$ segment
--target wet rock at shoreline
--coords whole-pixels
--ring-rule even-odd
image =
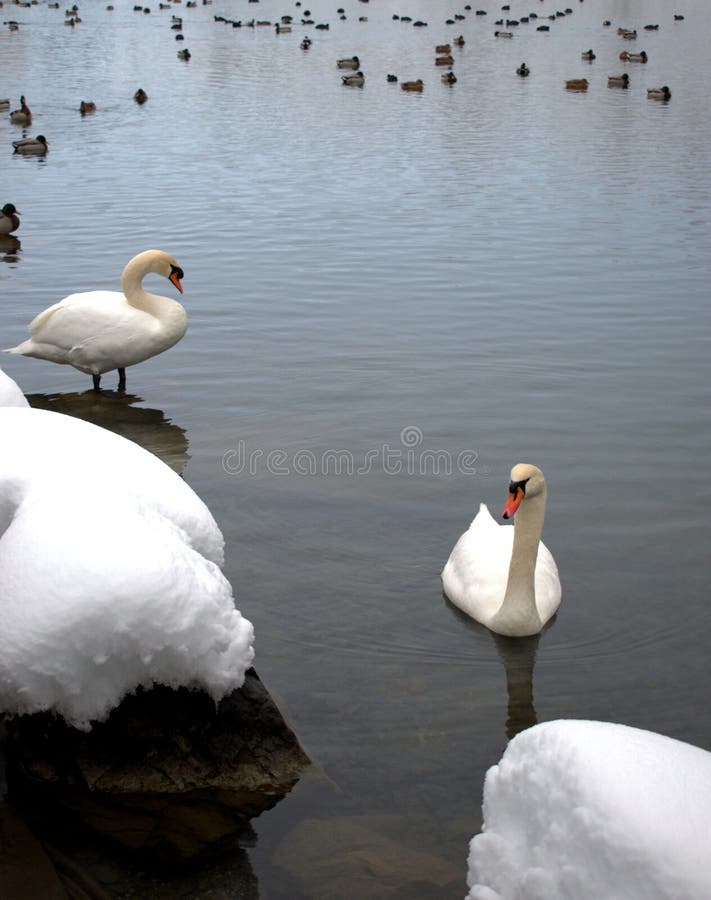
[[[275,805],[296,783],[309,760],[258,677],[251,668],[242,687],[216,705],[205,693],[182,688],[175,690],[160,686],[128,696],[104,723],[96,723],[90,733],[70,728],[62,719],[45,714],[19,717],[9,722],[7,740],[9,798],[25,810],[36,805],[71,814],[100,833],[133,850],[144,851],[157,858],[190,858],[224,836],[238,833],[254,817]]]

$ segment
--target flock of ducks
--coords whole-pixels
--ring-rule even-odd
[[[253,19],[246,21],[230,19],[216,14],[213,20],[239,28],[243,27],[273,26],[276,34],[289,34],[292,30],[293,15],[284,15],[277,21]],[[451,86],[458,81],[453,69],[452,45],[462,47],[466,39],[461,35],[446,44],[436,46],[435,66],[446,66],[448,71],[441,75],[442,82]],[[351,70],[341,76],[343,85],[351,87],[364,87],[365,79],[358,56],[337,60],[338,69]],[[12,142],[16,152],[42,155],[47,153],[49,144],[43,135]],[[495,24],[509,29],[540,19],[537,13],[531,12],[517,19],[503,18],[497,19]],[[11,113],[10,118],[15,124],[30,125],[33,118],[23,95],[20,108]],[[671,98],[670,88],[665,85],[647,89],[647,97],[666,101]],[[575,92],[587,91],[589,84],[588,78],[572,78],[565,82],[566,89]],[[608,87],[628,88],[631,81],[627,73],[608,77]],[[632,53],[624,51],[618,56],[622,61],[647,63],[647,52]],[[403,91],[423,92],[425,82],[419,78],[401,82]],[[328,23],[315,23],[310,10],[303,10],[301,25],[312,25],[317,29],[326,30],[330,27]],[[183,41],[183,17],[173,15],[170,28],[176,32],[175,39]],[[393,13],[392,19],[418,27],[426,27],[428,22]],[[65,11],[65,23],[81,22],[76,4]],[[637,36],[637,29],[619,27],[616,32],[625,40],[634,40]],[[91,101],[82,101],[79,108],[82,116],[96,111],[96,104]],[[549,20],[554,21],[573,14],[570,7],[545,16]],[[141,106],[147,101],[149,95],[140,87],[134,94],[134,101]],[[512,39],[514,31],[497,29],[493,32],[496,39]],[[527,78],[532,72],[524,61],[515,71],[518,76]],[[595,51],[591,48],[581,53],[581,59],[590,62],[596,59]],[[448,26],[466,19],[465,13],[459,13],[445,20]],[[191,54],[187,47],[177,51],[178,58],[184,61],[190,60]],[[301,50],[308,50],[313,42],[307,34],[300,42]],[[160,9],[169,9],[181,0],[159,3]],[[134,11],[150,13],[150,7],[135,4]],[[659,30],[659,23],[642,26],[647,31]],[[347,18],[344,8],[339,8],[337,12],[341,21]],[[482,18],[488,14],[485,9],[476,9],[475,15]],[[550,31],[549,24],[536,25],[538,31]],[[186,9],[197,6],[196,0],[187,0]],[[388,82],[398,82],[398,76],[388,73]],[[500,10],[510,12],[510,3],[504,3]],[[38,0],[15,0],[17,4],[36,2]],[[684,15],[674,14],[674,21],[684,20]],[[59,8],[59,2],[49,2],[48,7]],[[465,12],[472,12],[471,4],[464,5]],[[213,0],[202,0],[202,5],[209,5]],[[359,16],[359,21],[368,21],[368,16]],[[605,20],[602,25],[611,26],[610,20]],[[295,6],[301,7],[301,0],[296,0]],[[0,109],[5,104],[10,101],[0,101]],[[113,5],[107,5],[106,10],[113,10]],[[254,4],[260,0],[247,0]]]
[[[643,50],[635,54],[625,50],[619,53],[619,60],[626,62],[645,64],[648,62],[648,54]],[[627,89],[631,83],[628,73],[613,75],[607,77],[607,86],[611,88],[618,88]],[[660,87],[647,88],[647,98],[664,101],[668,101],[671,97],[671,89],[665,85]],[[589,86],[589,82],[587,78],[568,79],[565,83],[565,89],[574,92],[586,92]],[[625,40],[636,40],[638,30],[619,27],[616,32]],[[581,52],[581,58],[589,62],[596,60],[596,55],[592,49]],[[644,30],[655,31],[659,29],[659,24],[644,25]],[[674,14],[674,20],[684,20],[682,15]],[[611,26],[610,20],[605,20],[603,26]]]
[[[447,43],[435,45],[434,65],[448,69],[441,76],[441,82],[450,85],[457,84],[457,78],[452,69],[454,63],[453,46],[462,48],[466,41],[460,34]],[[337,59],[336,65],[341,74],[342,84],[349,87],[364,87],[365,78],[358,55]],[[48,153],[49,143],[42,133],[34,137],[24,137],[12,142],[14,153],[41,156]],[[11,234],[18,229],[20,223],[16,206],[7,202],[0,213],[0,236]],[[33,115],[23,94],[19,107],[8,114],[12,124],[28,127],[33,123]],[[668,85],[646,89],[648,98],[665,102],[671,99],[671,91]],[[631,82],[629,74],[625,73],[607,76],[607,87],[627,89]],[[647,51],[631,52],[624,50],[618,56],[624,62],[646,64],[648,60]],[[565,80],[565,88],[572,92],[586,92],[591,84],[586,77]],[[408,92],[422,93],[425,85],[422,78],[400,81],[401,90]],[[515,20],[507,18],[497,20],[496,24],[511,28],[538,18],[536,12]],[[290,33],[293,16],[284,16],[276,25],[276,34]],[[637,39],[637,29],[619,27],[616,32],[625,42]],[[82,116],[96,112],[97,107],[93,101],[82,100],[78,108]],[[175,39],[182,40],[183,18],[173,15],[171,21],[171,29],[178,32]],[[65,11],[65,21],[81,22],[76,4]],[[145,104],[149,96],[143,88],[138,88],[132,97],[139,106]],[[523,61],[515,70],[518,77],[528,77],[531,73],[529,66]],[[316,25],[309,10],[305,10],[302,24],[313,24],[324,29],[328,27],[327,22]],[[581,59],[591,63],[598,57],[595,51],[590,48],[581,52]],[[547,17],[552,20],[572,14],[572,9],[568,8]],[[307,34],[300,42],[301,50],[308,50],[313,42]],[[493,33],[496,38],[512,38],[514,32],[497,30]],[[243,22],[215,16],[215,20],[241,27]],[[191,55],[188,49],[180,49],[177,58],[188,61]],[[465,19],[463,13],[447,20],[448,25]],[[656,31],[661,26],[656,23],[643,26],[645,31]],[[9,109],[10,99],[0,99],[0,110]],[[408,23],[413,20],[407,16],[393,15],[393,19]],[[245,25],[271,25],[269,21],[253,20]],[[388,73],[386,81],[395,83],[399,81],[397,74]],[[480,9],[474,13],[478,16],[487,16],[486,10]],[[674,14],[674,21],[683,21],[684,15]],[[150,12],[148,7],[136,6],[135,10]],[[344,9],[338,8],[340,19],[346,18]],[[58,9],[59,2],[50,2],[47,6]],[[412,24],[425,27],[426,22],[417,20]],[[170,3],[161,3],[161,9],[171,8]],[[198,5],[192,0],[188,0],[187,7]],[[500,7],[507,12],[510,8],[509,3]],[[611,20],[604,20],[603,26],[611,26]],[[204,6],[212,0],[202,0]],[[466,5],[465,10],[470,11],[472,6]],[[300,0],[296,0],[296,7],[301,5]],[[547,30],[549,26],[538,26]],[[368,17],[360,17],[364,22]]]
[[[450,66],[453,66],[452,45],[463,46],[466,41],[461,34],[450,43],[435,46],[435,66],[448,66],[448,71],[441,76],[441,82],[452,85],[458,81]],[[338,69],[354,69],[352,73],[342,75],[342,83],[347,86],[363,87],[366,78],[360,67],[360,58],[355,56],[337,60]],[[648,98],[668,101],[671,97],[671,89],[666,85],[647,89]],[[649,61],[645,50],[635,54],[624,50],[618,57],[623,61],[643,64]],[[590,83],[586,77],[566,80],[565,86],[568,91],[587,91]],[[495,23],[509,28],[539,18],[535,12],[517,19],[500,19]],[[628,88],[630,83],[629,74],[610,75],[607,82],[609,87]],[[418,79],[401,82],[401,88],[406,91],[423,92],[424,80]],[[638,30],[619,27],[617,32],[624,40],[635,40]],[[595,51],[590,48],[581,52],[581,59],[591,63],[598,57]],[[529,66],[523,61],[516,69],[516,75],[527,78],[531,73]],[[498,39],[512,39],[515,33],[511,31],[495,30],[494,37]],[[551,20],[572,14],[572,9],[568,8],[547,16]],[[311,47],[311,38],[305,37],[301,44],[302,50]],[[657,31],[660,26],[656,23],[643,26],[646,31]],[[448,25],[464,19],[465,15],[458,15],[446,21]],[[398,82],[398,77],[393,74],[387,74],[387,82]],[[412,22],[411,18],[394,15],[393,19]],[[536,30],[548,31],[550,26],[541,24]],[[488,12],[476,9],[476,16],[485,16]],[[674,14],[674,21],[684,20],[684,15]],[[510,4],[500,7],[505,11],[510,10]],[[417,21],[415,25],[424,26],[427,22]],[[604,26],[612,25],[609,20],[605,20]],[[465,9],[470,12],[471,6],[466,4]]]

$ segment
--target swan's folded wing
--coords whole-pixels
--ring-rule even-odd
[[[126,302],[124,296],[120,292],[99,291],[72,294],[38,314],[28,326],[33,339],[39,342],[47,342],[69,349],[85,336],[95,335],[104,329],[114,326],[119,312],[123,306],[129,313],[131,309]]]
[[[479,512],[467,531],[460,537],[453,549],[442,573],[442,579],[444,591],[449,600],[478,621],[486,623],[499,609],[504,597],[513,540],[513,528],[509,526],[499,526],[492,517],[486,506],[482,504]]]
[[[535,574],[535,591],[537,608],[541,619],[544,623],[550,619],[558,609],[561,602],[562,592],[557,565],[551,553],[541,540],[538,550]]]

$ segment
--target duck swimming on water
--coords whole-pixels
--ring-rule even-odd
[[[18,216],[19,212],[13,203],[6,203],[0,212],[0,235],[7,235],[17,230],[20,225],[20,220]]]

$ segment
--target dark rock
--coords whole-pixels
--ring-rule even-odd
[[[189,858],[224,836],[240,832],[250,819],[275,805],[293,787],[309,760],[252,668],[243,686],[216,705],[204,692],[158,686],[127,696],[104,723],[96,723],[90,732],[81,732],[67,725],[63,719],[46,714],[19,717],[8,723],[7,749],[9,797],[18,805],[39,804],[72,813],[95,830],[134,850],[148,851],[154,858]]]

